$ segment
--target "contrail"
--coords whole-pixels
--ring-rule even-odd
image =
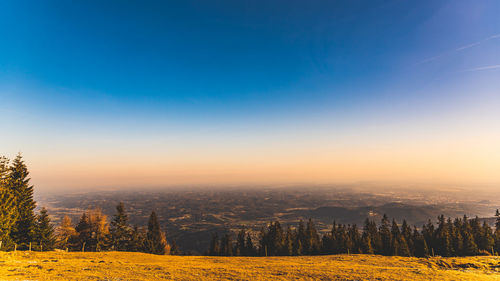
[[[476,46],[481,44],[485,42],[493,39],[500,38],[500,34],[496,34],[479,41],[460,47],[457,48],[453,51],[460,51]]]
[[[496,64],[498,65],[493,65],[480,67],[468,69],[461,71],[459,72],[469,72],[478,71],[494,69],[498,69],[500,68],[500,64]]]
[[[500,34],[495,34],[479,41],[466,45],[458,47],[452,50],[450,50],[440,55],[439,55],[425,59],[415,65],[418,65],[430,62],[452,53],[459,52],[473,47],[484,43],[488,41],[493,39],[500,38]]]

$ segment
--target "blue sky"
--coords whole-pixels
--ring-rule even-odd
[[[223,163],[240,168],[229,177],[233,180],[262,177],[263,182],[273,177],[268,174],[286,174],[294,170],[279,161],[280,155],[286,154],[299,163],[305,157],[314,162],[314,154],[308,150],[312,146],[323,147],[333,159],[338,155],[331,149],[341,142],[368,147],[378,142],[381,146],[398,140],[394,147],[408,147],[409,140],[449,129],[448,133],[423,142],[446,144],[454,139],[473,134],[485,139],[495,139],[496,108],[500,105],[500,1],[216,1],[43,1],[1,1],[0,6],[0,92],[3,131],[7,133],[0,143],[8,157],[22,150],[43,187],[66,186],[77,178],[94,186],[100,177],[90,170],[81,173],[101,157],[120,160],[130,151],[144,163],[150,161],[170,168],[173,164],[159,159],[164,157],[179,161],[196,183],[212,182],[206,175],[223,177],[225,169],[214,171],[206,167]],[[350,180],[391,179],[390,164],[382,174],[358,172],[346,178],[323,167],[322,174],[299,177],[294,181],[310,181],[319,177],[323,181]],[[177,170],[166,168],[146,176],[151,185],[184,181],[162,176]],[[57,165],[74,167],[63,182],[56,179]],[[476,173],[463,180],[496,181],[492,175]],[[241,151],[248,151],[262,156],[250,164],[237,158],[249,157]],[[257,162],[275,163],[264,172],[251,171]],[[356,145],[348,145],[342,150],[342,159],[359,151]],[[469,142],[456,150],[478,149],[478,144]],[[270,148],[281,151],[273,159],[265,158]],[[481,153],[491,152],[496,149],[485,144],[480,146]],[[110,177],[105,185],[123,184]],[[294,154],[302,148],[309,157]],[[436,179],[440,176],[430,175],[421,179]],[[53,165],[45,165],[49,154]],[[116,175],[127,170],[116,167]],[[159,155],[158,159],[149,157],[150,152]],[[79,173],[89,174],[86,182]],[[408,172],[408,178],[421,180]],[[200,165],[198,156],[207,159]],[[380,156],[371,155],[372,163]],[[108,166],[118,166],[111,159]]]

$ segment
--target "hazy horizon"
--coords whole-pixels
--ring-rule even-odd
[[[0,3],[0,35],[4,42],[0,46],[1,154],[12,158],[22,151],[37,190],[118,188],[193,185],[312,184],[372,182],[448,184],[473,188],[479,186],[497,188],[500,183],[500,62],[500,1],[380,1],[338,1],[217,2],[213,3],[114,2],[94,3],[83,1],[60,2],[10,1]]]

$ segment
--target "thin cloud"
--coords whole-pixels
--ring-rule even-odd
[[[481,71],[485,70],[498,69],[500,68],[500,64],[496,64],[498,65],[492,65],[480,67],[468,69],[459,72],[468,72]]]
[[[460,51],[476,46],[486,42],[493,39],[500,38],[500,34],[496,34],[479,41],[463,46],[456,48],[455,51]]]
[[[476,46],[484,43],[488,41],[493,39],[500,38],[500,34],[495,34],[479,41],[465,45],[456,48],[452,50],[446,52],[440,55],[435,56],[425,59],[415,65],[418,65],[430,62],[438,59],[447,55],[462,51]]]
[[[484,41],[478,41],[480,42],[476,42],[471,44],[456,48],[454,51],[461,51],[475,46],[479,45]],[[488,40],[490,40],[489,38]]]

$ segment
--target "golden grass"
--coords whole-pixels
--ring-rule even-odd
[[[183,256],[158,256],[140,253],[105,252],[101,253],[29,252],[6,253],[0,251],[0,280],[500,280],[500,257],[434,258],[416,258],[388,257],[368,255],[350,255],[299,257],[223,257]]]

